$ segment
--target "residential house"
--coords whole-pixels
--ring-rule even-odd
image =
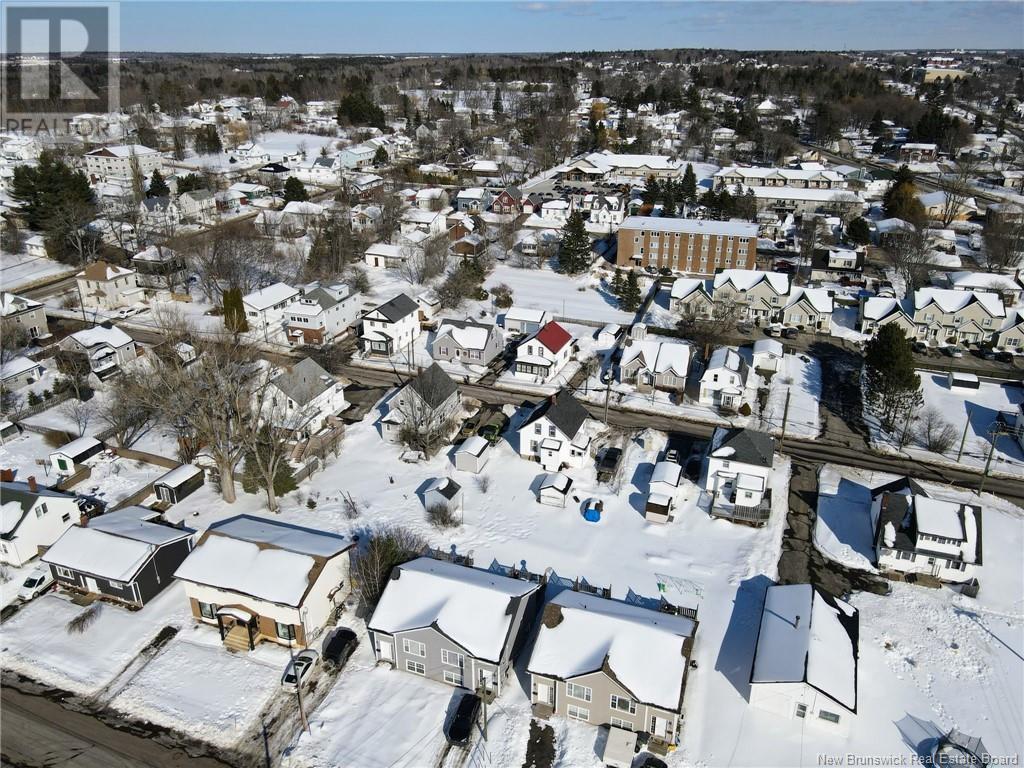
[[[172,234],[182,221],[181,209],[177,203],[168,196],[156,196],[143,199],[139,204],[143,227],[147,231],[159,234]]]
[[[644,518],[650,521],[664,523],[671,522],[674,518],[672,513],[676,504],[680,486],[683,481],[682,467],[675,461],[659,461],[654,466],[651,477],[644,510]]]
[[[383,190],[385,182],[383,178],[379,175],[368,173],[357,174],[346,179],[346,182],[349,192],[359,199],[365,200],[370,198],[378,190]]]
[[[540,207],[540,219],[546,226],[553,227],[559,227],[563,226],[574,211],[572,200],[556,199],[543,202]]]
[[[490,192],[483,188],[478,187],[464,189],[459,192],[456,198],[455,205],[457,210],[468,213],[479,214],[488,210],[492,200],[492,196]]]
[[[737,411],[747,399],[750,375],[748,362],[736,347],[719,347],[713,352],[701,377],[698,400],[702,404],[715,406],[724,411]]]
[[[299,290],[283,282],[277,282],[242,297],[242,302],[250,332],[266,340],[283,331],[288,308],[301,294]]]
[[[550,382],[561,372],[572,358],[574,343],[571,334],[556,322],[552,321],[543,326],[540,330],[519,342],[513,366],[513,371],[515,378],[543,384]]]
[[[373,165],[376,148],[368,145],[358,145],[344,148],[338,156],[338,162],[342,168],[351,169],[365,168]]]
[[[288,339],[290,344],[319,346],[331,343],[357,321],[361,295],[352,292],[347,285],[339,283],[331,285],[319,285],[305,290],[303,294],[286,306],[283,313],[285,318]]]
[[[736,307],[741,318],[757,322],[770,322],[781,316],[789,295],[790,289],[788,276],[782,273],[743,269],[727,269],[715,275],[713,282],[713,300],[716,305],[722,304]]]
[[[30,385],[40,380],[45,373],[45,369],[40,363],[25,356],[16,356],[0,364],[0,386],[4,390],[10,392]]]
[[[633,216],[627,216],[618,230],[617,266],[663,268],[710,276],[722,268],[752,269],[755,263],[758,228],[756,223],[744,222]]]
[[[81,300],[84,306],[94,309],[111,310],[131,305],[142,300],[146,292],[140,285],[137,274],[134,270],[109,264],[104,261],[97,261],[90,264],[81,272],[75,275]]]
[[[492,212],[505,215],[518,215],[522,210],[522,192],[518,187],[510,186],[501,190],[494,198],[491,204],[491,208]]]
[[[384,269],[395,269],[406,263],[407,259],[421,252],[420,248],[414,246],[393,244],[378,242],[370,245],[364,253],[364,263],[370,267]]]
[[[681,175],[681,162],[661,155],[627,154],[617,154],[604,150],[586,155],[559,168],[556,174],[557,180],[572,181],[642,181],[652,176],[659,180],[676,179]]]
[[[590,223],[604,232],[611,232],[623,222],[625,215],[625,205],[623,199],[617,195],[607,195],[592,193],[583,196],[579,206],[580,211],[588,213],[588,219]]]
[[[1018,353],[1024,350],[1024,312],[1016,309],[1007,310],[1007,317],[995,336],[993,346],[1006,351]]]
[[[138,284],[144,288],[155,290],[174,290],[185,285],[187,277],[187,266],[184,258],[176,252],[167,247],[152,245],[133,255],[131,261],[132,267],[135,271]]]
[[[982,550],[982,506],[931,498],[914,480],[904,479],[873,489],[871,510],[877,568],[883,571],[930,576],[945,582],[962,583],[975,578],[983,563]]]
[[[415,206],[421,210],[437,212],[446,208],[449,204],[449,197],[447,192],[443,188],[435,187],[428,187],[418,190],[415,194]]]
[[[1012,307],[1024,302],[1024,283],[1019,272],[1013,275],[983,272],[956,271],[944,274],[949,288],[959,291],[986,292],[998,294],[1001,298],[1005,307]]]
[[[120,368],[138,357],[139,349],[129,335],[116,326],[99,325],[78,331],[64,338],[59,344],[62,349],[87,355],[92,372],[102,380],[120,372]]]
[[[865,201],[861,193],[854,190],[801,188],[769,186],[750,186],[745,188],[744,193],[754,197],[758,211],[771,211],[784,218],[789,215],[802,216],[817,213],[826,213],[846,217],[861,213],[864,209]]]
[[[961,200],[959,196],[949,197],[945,191],[938,190],[933,192],[926,192],[918,194],[918,198],[922,205],[926,215],[929,219],[943,221],[951,215],[953,221],[965,221],[978,214],[979,210],[974,197],[967,197]]]
[[[917,327],[913,318],[912,302],[899,300],[892,298],[874,296],[876,297],[862,298],[859,307],[859,325],[862,333],[872,334],[884,325],[894,321],[901,328],[907,337],[913,339],[917,334]]]
[[[368,312],[363,318],[360,339],[361,348],[365,354],[391,356],[400,353],[408,355],[421,330],[419,320],[419,306],[416,301],[405,294],[400,294]]]
[[[697,625],[695,620],[581,592],[564,590],[544,607],[540,628],[527,668],[530,678],[530,695],[534,714],[540,717],[560,716],[598,726],[611,726],[650,736],[650,744],[666,748],[678,743],[684,694]]]
[[[206,189],[198,189],[183,193],[177,197],[177,204],[183,221],[207,225],[213,224],[217,219],[217,211],[216,200],[212,192]]]
[[[634,384],[638,391],[645,393],[658,390],[680,393],[685,389],[692,351],[688,343],[670,340],[662,341],[647,339],[639,340],[629,339],[624,348],[619,368],[621,381]]]
[[[709,318],[713,316],[714,310],[714,303],[711,296],[711,281],[693,278],[678,278],[672,283],[669,306],[672,311],[688,317],[698,317]]]
[[[914,292],[912,319],[916,327],[916,338],[922,341],[939,344],[981,343],[989,340],[1004,323],[1006,312],[999,294],[987,292],[932,288],[923,288]]]
[[[535,333],[551,321],[551,315],[549,311],[513,306],[505,311],[503,323],[506,334],[525,335]]]
[[[250,166],[254,166],[263,165],[269,163],[271,159],[270,153],[262,146],[253,142],[246,142],[239,145],[232,150],[225,150],[227,154],[233,157],[238,161]]]
[[[45,239],[43,235],[33,235],[25,240],[26,253],[29,257],[37,259],[47,259],[48,255],[45,243]]]
[[[0,317],[6,323],[23,328],[30,339],[49,336],[44,304],[39,302],[13,294],[7,291],[0,291]]]
[[[737,186],[746,187],[789,187],[799,189],[845,189],[847,185],[846,179],[836,171],[821,169],[803,169],[768,167],[750,167],[728,166],[715,173],[712,179],[715,189],[734,191]]]
[[[33,475],[25,481],[0,481],[0,562],[15,567],[20,567],[38,555],[41,551],[52,545],[70,526],[79,521],[80,513],[75,495],[40,486]]]
[[[264,406],[264,415],[272,427],[279,429],[300,440],[307,440],[327,426],[336,415],[348,407],[344,394],[344,386],[311,358],[307,357],[286,368],[271,380]]]
[[[395,567],[367,627],[375,657],[407,672],[451,685],[476,691],[483,689],[499,696],[513,672],[514,662],[525,645],[543,598],[543,585],[445,561],[422,557]]]
[[[194,530],[158,522],[161,513],[142,507],[134,506],[105,514],[67,529],[42,558],[60,587],[97,596],[139,609],[173,582],[175,572],[192,550]]]
[[[934,162],[938,156],[938,148],[936,144],[932,143],[909,142],[901,145],[898,151],[898,158],[900,162],[913,164],[930,162]]]
[[[392,402],[388,413],[382,420],[382,436],[393,443],[401,440],[404,427],[422,435],[441,436],[450,431],[461,408],[461,398],[457,385],[436,362],[422,371],[399,391]]]
[[[445,215],[442,211],[426,210],[416,207],[412,207],[403,212],[400,222],[400,233],[404,235],[411,235],[415,233],[421,233],[429,237],[433,237],[443,234],[446,230],[447,220]]]
[[[92,184],[114,180],[131,180],[138,174],[148,178],[154,171],[163,168],[163,159],[158,151],[142,145],[117,145],[101,147],[84,154],[85,170]]]
[[[205,479],[205,474],[202,468],[191,464],[182,464],[166,473],[156,480],[153,485],[153,491],[160,503],[170,505],[180,502],[204,485]]]
[[[349,213],[350,225],[353,231],[358,233],[369,232],[371,233],[376,231],[382,215],[382,210],[380,206],[368,204],[357,204],[351,208]]]
[[[835,247],[833,248],[817,248],[813,250],[810,277],[810,281],[819,281],[838,282],[842,284],[858,283],[862,281],[865,258],[865,251]]]
[[[717,427],[713,435],[708,454],[704,488],[712,497],[709,512],[712,516],[763,526],[771,514],[771,474],[774,460],[775,440],[770,435],[753,429]]]
[[[831,322],[834,306],[832,292],[823,288],[809,288],[800,286],[793,288],[782,311],[781,320],[784,326],[810,330],[821,333],[831,333]]]
[[[199,623],[217,627],[224,645],[235,651],[249,651],[263,640],[304,649],[320,635],[350,591],[350,553],[356,542],[349,537],[250,515],[238,515],[210,525],[192,552],[175,572],[175,577],[183,582],[194,619]]]
[[[463,321],[446,319],[441,321],[431,344],[430,353],[434,360],[482,366],[488,365],[504,351],[505,341],[503,332],[493,323],[479,323],[468,318]]]
[[[797,721],[793,726],[802,729],[806,722],[831,729],[841,734],[848,733],[851,716],[857,713],[859,638],[859,611],[851,605],[810,584],[769,585],[765,595],[750,677],[749,704]]]
[[[547,472],[557,472],[564,467],[580,468],[587,459],[593,438],[594,426],[586,409],[566,388],[553,395],[548,396],[532,407],[518,428],[519,452],[523,458],[540,463]]]

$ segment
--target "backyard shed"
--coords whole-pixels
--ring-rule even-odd
[[[490,457],[490,445],[486,439],[478,435],[474,435],[465,440],[456,450],[453,457],[456,469],[475,473],[479,473],[487,463]]]
[[[159,501],[172,504],[177,503],[188,496],[204,484],[204,473],[202,469],[191,464],[183,464],[167,473],[154,482],[154,491]]]
[[[432,480],[423,490],[424,505],[427,510],[439,505],[447,508],[452,511],[461,511],[463,500],[462,487],[450,478],[445,477]]]
[[[538,501],[543,504],[554,506],[564,507],[573,482],[571,478],[560,472],[543,474],[538,489]]]
[[[83,436],[60,447],[49,455],[49,460],[52,467],[58,474],[71,474],[75,471],[74,466],[103,451],[105,447],[103,443],[93,437]]]

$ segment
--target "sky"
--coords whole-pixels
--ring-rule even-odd
[[[383,53],[534,52],[666,48],[797,49],[1024,48],[1024,1],[1011,2],[920,0],[745,0],[656,1],[648,0],[491,0],[324,2],[224,1],[167,2],[163,0],[123,0],[120,4],[121,51],[276,53]]]

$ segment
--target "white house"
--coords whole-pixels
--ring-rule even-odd
[[[530,334],[534,333],[551,321],[552,317],[548,311],[544,310],[513,306],[505,312],[503,324],[506,332],[510,334]]]
[[[331,285],[308,287],[303,294],[285,307],[284,314],[289,344],[320,345],[328,344],[355,324],[358,318],[361,295],[351,291],[347,285],[340,283]]]
[[[242,302],[250,332],[266,340],[282,332],[287,307],[300,296],[300,291],[285,283],[278,282],[244,296]]]
[[[719,347],[713,352],[701,377],[698,401],[703,404],[716,406],[723,410],[735,411],[744,403],[748,395],[749,366],[746,360],[735,347]]]
[[[211,524],[194,549],[175,573],[175,577],[182,582],[195,621],[216,627],[225,646],[236,651],[248,651],[264,640],[288,646],[307,647],[318,637],[351,590],[349,552],[356,543],[349,537],[250,515],[240,515]]]
[[[80,513],[75,496],[38,485],[34,477],[29,477],[26,482],[14,481],[0,483],[0,563],[20,567],[40,553],[40,548],[50,547],[69,527],[80,521]]]
[[[217,209],[215,196],[208,189],[199,189],[186,192],[179,196],[177,202],[182,220],[208,225],[213,224],[217,218]]]
[[[140,286],[137,274],[134,270],[109,264],[104,261],[98,261],[89,265],[81,272],[75,275],[82,303],[86,307],[95,309],[110,310],[131,305],[142,300],[145,296],[145,290]]]
[[[792,726],[794,733],[808,723],[846,735],[853,716],[857,713],[859,613],[852,605],[809,584],[787,584],[767,587],[750,678],[749,704],[795,721]]]
[[[546,398],[532,408],[518,429],[520,455],[524,458],[539,462],[546,471],[555,472],[564,467],[580,468],[587,459],[594,432],[588,412],[568,390],[564,389]]]
[[[711,497],[709,513],[714,516],[763,526],[771,513],[770,480],[773,466],[775,439],[768,434],[751,429],[718,427],[715,431],[709,448],[704,485],[705,490]]]
[[[348,407],[344,394],[344,386],[312,359],[307,357],[288,367],[269,382],[270,389],[264,402],[264,414],[271,426],[285,430],[301,439],[308,439],[327,426],[332,418]]]
[[[546,383],[552,381],[565,367],[572,358],[573,350],[573,340],[571,334],[555,321],[548,323],[535,333],[525,338],[518,344],[513,369],[515,378],[537,383]]]
[[[976,577],[982,564],[982,510],[980,506],[931,498],[914,481],[903,479],[873,490],[871,511],[875,537],[876,563],[880,570],[911,574],[929,575],[946,582],[961,583]]]
[[[342,150],[338,156],[338,162],[343,168],[350,169],[354,169],[367,167],[373,164],[376,148],[368,145],[356,145],[358,146],[347,147]]]
[[[389,356],[399,353],[408,353],[421,332],[419,320],[419,304],[405,294],[400,294],[363,315],[360,341],[361,347],[365,354]]]
[[[100,325],[76,332],[66,337],[60,343],[61,348],[85,354],[88,358],[92,372],[102,380],[120,371],[122,367],[138,357],[138,349],[134,341],[127,333],[115,326],[108,327]]]

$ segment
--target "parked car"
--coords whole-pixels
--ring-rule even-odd
[[[944,348],[944,353],[953,358],[964,358],[964,351],[962,347],[956,346],[948,346]]]
[[[324,644],[322,649],[324,663],[338,669],[343,667],[358,645],[358,639],[355,633],[348,629],[340,628],[333,633]]]
[[[764,331],[766,335],[773,337],[777,337],[781,336],[783,331],[783,327],[779,323],[775,323],[765,327]]]
[[[503,413],[499,411],[491,416],[488,420],[478,431],[478,435],[485,438],[492,445],[498,442],[502,433],[509,422],[509,418]]]
[[[472,693],[467,693],[462,697],[452,718],[445,728],[444,734],[449,744],[457,746],[463,746],[467,745],[472,735],[473,728],[477,721],[481,705],[480,697]]]
[[[42,594],[51,588],[55,581],[49,569],[36,568],[26,578],[18,592],[18,598],[23,601],[27,602]]]
[[[622,458],[622,449],[615,447],[606,447],[598,459],[597,465],[598,481],[611,478],[617,470]]]
[[[790,340],[796,339],[798,335],[798,328],[783,328],[779,337]]]
[[[1010,352],[1004,350],[996,353],[996,361],[1004,363],[1012,363],[1014,359],[1014,354]]]
[[[309,679],[315,666],[319,661],[319,654],[311,649],[305,649],[295,654],[294,658],[290,660],[282,677],[281,685],[283,689],[294,692]]]
[[[912,348],[915,353],[922,354],[928,354],[929,350],[928,344],[922,341],[913,341],[912,344]]]
[[[126,307],[118,310],[117,315],[120,318],[124,319],[134,315],[138,313],[139,309],[135,307]]]

